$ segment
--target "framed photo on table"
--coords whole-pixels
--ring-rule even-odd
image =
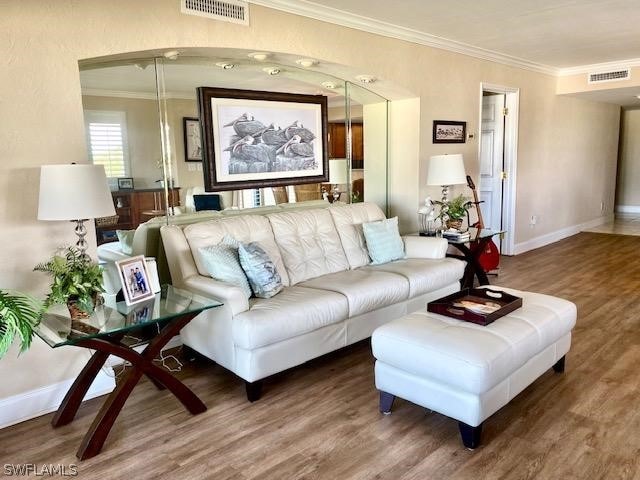
[[[184,148],[185,162],[201,162],[203,158],[203,153],[201,136],[200,123],[199,118],[187,117],[183,117]]]
[[[327,147],[327,97],[320,95],[305,95],[284,93],[200,87],[198,91],[199,118],[202,123],[205,187],[206,191],[219,191],[314,183],[327,183],[329,177]]]
[[[466,122],[460,121],[433,120],[433,143],[465,143],[466,139]]]
[[[119,275],[123,291],[126,304],[131,305],[151,299],[155,296],[150,283],[150,277],[144,255],[139,255],[115,262]]]
[[[134,179],[131,177],[119,177],[117,180],[118,186],[118,190],[133,190],[134,188]]]

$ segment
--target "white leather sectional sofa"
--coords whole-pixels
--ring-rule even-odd
[[[361,227],[361,223],[385,219],[384,213],[376,204],[360,203],[299,211],[286,211],[261,215],[241,215],[188,225],[171,225],[162,227],[161,232],[173,285],[220,299],[225,306],[207,311],[195,318],[181,333],[183,343],[235,373],[246,381],[248,398],[252,401],[260,397],[261,379],[368,337],[378,326],[414,311],[425,308],[428,301],[458,291],[465,263],[445,256],[448,244],[444,239],[413,236],[404,237],[406,258],[382,265],[371,265]],[[252,298],[247,299],[240,288],[215,280],[208,275],[198,252],[198,248],[219,243],[227,233],[244,242],[258,242],[274,262],[286,288],[271,299]]]

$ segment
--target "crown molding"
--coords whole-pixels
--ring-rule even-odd
[[[503,54],[447,39],[415,30],[347,12],[337,9],[320,5],[304,0],[250,0],[250,3],[346,27],[427,46],[465,55],[514,67],[554,76],[558,75],[559,69],[554,67]]]
[[[559,69],[558,76],[567,76],[579,74],[596,73],[606,71],[636,67],[640,66],[640,58],[634,58],[625,60],[608,62],[564,68]]]

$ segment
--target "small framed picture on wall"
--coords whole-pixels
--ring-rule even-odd
[[[465,143],[466,139],[466,122],[462,121],[456,121],[434,120],[433,123],[433,143]]]
[[[185,162],[201,162],[203,158],[203,153],[200,126],[200,122],[198,118],[187,117],[183,117],[184,146]]]

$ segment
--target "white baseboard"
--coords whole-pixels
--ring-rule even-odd
[[[630,205],[617,205],[614,210],[618,213],[640,214],[640,206]]]
[[[517,255],[556,242],[574,235],[584,230],[598,226],[613,220],[613,215],[607,215],[584,223],[567,227],[547,234],[536,237],[527,241],[516,244],[514,248],[514,255]]]
[[[75,379],[63,381],[5,398],[0,400],[0,428],[7,427],[57,410],[64,397]],[[104,369],[99,372],[84,398],[89,399],[110,393],[115,387],[115,379],[113,375],[113,370],[109,367],[104,368],[110,373],[105,373]]]
[[[58,407],[75,379],[65,381],[45,386],[9,397],[0,400],[0,429],[55,411]],[[115,387],[115,381],[113,367],[122,363],[122,358],[111,355],[107,360],[103,369],[99,372],[87,393],[85,400],[93,398],[110,393]],[[182,345],[181,336],[176,334],[162,350],[174,348]],[[140,353],[147,345],[140,345],[134,349]]]

